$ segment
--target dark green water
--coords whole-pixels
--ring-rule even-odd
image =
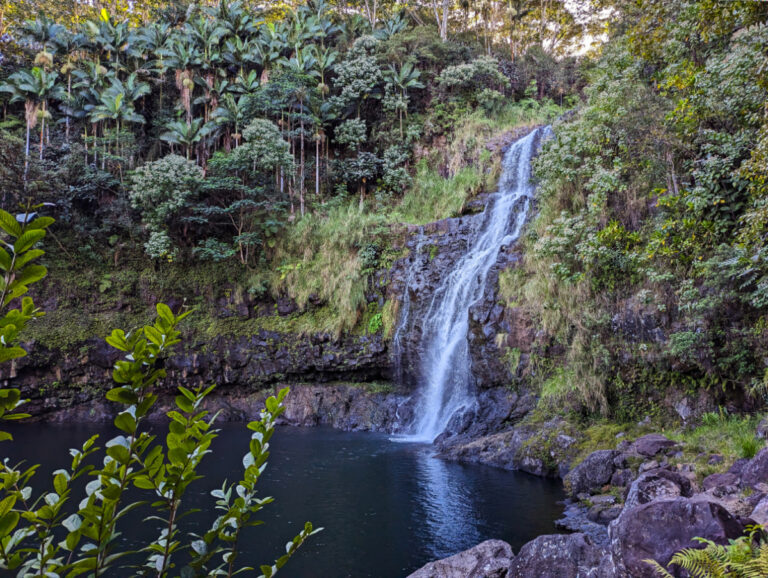
[[[507,540],[516,551],[523,543],[541,534],[555,532],[553,522],[563,510],[557,502],[563,498],[559,483],[522,474],[480,466],[466,466],[436,459],[430,446],[392,441],[380,434],[348,433],[322,428],[285,428],[278,429],[272,441],[272,458],[259,486],[264,496],[272,496],[277,500],[263,511],[267,525],[252,529],[243,542],[246,561],[257,564],[270,563],[283,552],[284,545],[308,520],[326,529],[311,539],[279,574],[284,578],[335,577],[399,578],[433,559],[448,556],[493,537]],[[88,436],[99,432],[102,444],[115,432],[108,426],[65,426],[32,424],[13,427],[16,441],[0,445],[2,456],[16,460],[24,455],[44,464],[35,487],[40,487],[51,471],[69,463],[68,448],[79,447]],[[236,480],[249,435],[243,424],[225,424],[201,472],[206,476],[191,487],[186,504],[204,511],[188,519],[187,530],[203,529],[213,516],[208,511],[213,502],[208,493],[225,479]],[[157,537],[156,529],[135,520],[123,527],[125,545],[135,545],[142,536]]]

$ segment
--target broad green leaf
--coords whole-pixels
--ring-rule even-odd
[[[132,415],[127,412],[122,412],[115,418],[114,422],[115,426],[126,433],[133,434],[136,430],[137,425],[135,420]]]
[[[11,262],[12,260],[8,252],[4,249],[0,247],[0,268],[5,271],[9,271],[11,268]]]
[[[0,347],[0,364],[10,360],[22,357],[26,355],[26,351],[20,347],[16,346],[4,348]]]
[[[20,275],[14,280],[21,285],[26,286],[38,281],[47,275],[47,268],[41,265],[29,265],[22,270]]]
[[[35,230],[26,230],[16,241],[13,247],[16,254],[22,253],[31,248],[36,243],[46,236],[44,230],[37,229]]]
[[[44,216],[43,217],[39,217],[33,220],[27,227],[29,229],[46,229],[55,222],[55,218]]]
[[[22,230],[21,226],[13,215],[1,209],[0,210],[0,228],[13,237],[18,237],[22,235]]]

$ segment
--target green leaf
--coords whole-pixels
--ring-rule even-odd
[[[26,230],[16,241],[13,247],[16,254],[22,253],[31,248],[36,243],[46,236],[44,230],[37,229],[35,230]]]
[[[173,325],[175,321],[175,317],[170,309],[165,303],[159,303],[156,305],[156,309],[159,316],[170,324]]]
[[[18,523],[20,517],[18,513],[14,511],[11,511],[0,517],[0,537],[4,537],[9,535],[14,529]]]
[[[67,487],[67,477],[62,473],[58,473],[54,478],[54,488],[57,494],[61,495],[66,491]]]
[[[106,338],[106,342],[112,347],[121,351],[128,351],[129,349],[126,339],[124,331],[119,329],[114,329],[111,335]]]
[[[26,355],[26,351],[20,347],[14,346],[15,347],[0,348],[0,364],[10,360],[22,357]]]
[[[55,222],[54,218],[50,217],[42,216],[44,217],[39,217],[33,220],[27,227],[29,229],[46,229]]]
[[[133,434],[136,430],[137,425],[135,420],[131,414],[127,412],[122,412],[115,418],[114,423],[117,428],[129,434]]]
[[[19,269],[28,263],[41,256],[45,254],[45,251],[38,249],[33,249],[28,251],[21,256],[17,257],[16,262],[16,268]]]
[[[147,476],[139,476],[134,479],[134,486],[140,489],[151,490],[155,489],[154,485]]]
[[[164,338],[163,334],[152,326],[144,326],[144,333],[151,342],[158,346],[162,346],[164,342]]]
[[[20,225],[14,216],[1,209],[0,210],[0,228],[13,237],[18,237],[22,235],[22,230]]]
[[[0,247],[0,268],[5,271],[9,271],[11,268],[11,262],[12,260],[8,252],[4,249]]]
[[[187,413],[191,413],[194,411],[194,407],[191,401],[181,394],[175,397],[176,406],[183,411]]]
[[[38,265],[29,265],[23,269],[20,275],[15,280],[15,282],[21,285],[26,286],[38,281],[46,276],[47,272],[46,266]]]
[[[138,396],[128,387],[120,387],[109,390],[105,396],[108,400],[129,405],[135,405],[138,401]]]

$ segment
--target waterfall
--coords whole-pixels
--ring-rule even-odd
[[[453,417],[472,409],[475,404],[468,337],[470,308],[484,295],[488,275],[503,248],[516,241],[526,220],[533,191],[531,180],[531,161],[543,136],[548,135],[549,127],[534,131],[512,144],[504,156],[498,190],[490,196],[483,212],[476,217],[476,224],[467,248],[452,270],[443,272],[441,280],[418,319],[410,319],[415,316],[407,287],[403,299],[402,312],[394,340],[396,359],[400,355],[402,333],[408,325],[420,324],[422,357],[419,361],[419,391],[415,417],[409,438],[415,441],[432,441],[444,431]],[[415,266],[421,262],[417,255],[408,274],[409,282]],[[415,246],[420,252],[424,241],[422,231]]]

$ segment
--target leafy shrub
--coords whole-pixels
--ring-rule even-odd
[[[196,193],[203,177],[203,170],[194,163],[178,155],[171,154],[156,161],[147,163],[133,172],[130,178],[129,198],[133,207],[141,209],[143,220],[152,231],[160,231],[167,223],[170,218],[179,213]]]
[[[117,386],[107,392],[106,398],[122,407],[113,423],[121,433],[106,442],[103,450],[95,445],[97,435],[85,441],[80,449],[71,449],[71,466],[53,472],[51,490],[37,494],[31,483],[39,466],[11,465],[7,459],[0,464],[0,569],[20,575],[108,575],[117,569],[126,553],[120,549],[120,527],[126,514],[144,503],[126,499],[129,488],[143,493],[153,501],[151,521],[161,521],[160,535],[134,554],[144,556],[140,572],[166,578],[175,569],[181,552],[188,552],[189,560],[181,569],[182,576],[232,575],[246,570],[238,567],[239,544],[248,528],[262,524],[254,517],[271,500],[259,498],[255,487],[266,465],[270,442],[288,390],[269,398],[259,420],[247,424],[252,433],[243,462],[243,477],[212,492],[217,516],[211,526],[189,541],[181,537],[178,521],[190,513],[182,507],[188,487],[199,478],[196,471],[218,433],[213,427],[216,416],[210,416],[201,406],[214,386],[192,390],[180,387],[174,410],[168,412],[168,432],[161,444],[142,427],[158,398],[155,387],[167,375],[161,361],[181,341],[178,325],[190,312],[175,315],[165,304],[158,304],[155,322],[127,333],[116,328],[105,341],[123,354],[111,373]],[[42,240],[54,219],[30,215],[31,208],[18,219],[0,209],[0,231],[10,252],[0,248],[0,268],[4,271],[0,304],[0,363],[26,355],[19,345],[20,334],[30,320],[42,315],[26,295],[29,286],[47,274],[45,268],[32,262],[44,255],[35,245]],[[273,564],[260,566],[264,578],[272,577],[315,530],[308,522]],[[0,418],[7,420],[28,417],[16,411],[23,402],[18,389],[4,388],[0,390]],[[85,475],[92,476],[81,501],[73,501],[73,482]],[[87,465],[87,458],[101,454],[100,466]],[[0,442],[13,439],[8,433],[0,431]],[[9,306],[21,296],[20,308]]]

